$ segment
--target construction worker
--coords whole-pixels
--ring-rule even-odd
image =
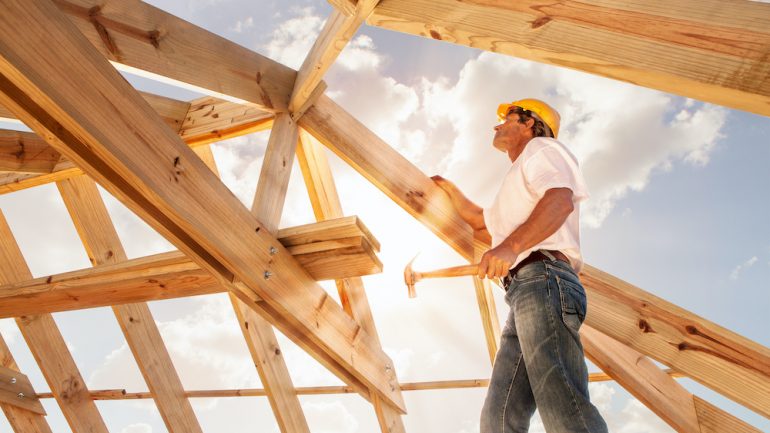
[[[499,125],[495,126],[494,148],[506,153],[512,163],[491,206],[483,209],[467,199],[453,183],[439,176],[432,178],[449,196],[460,216],[476,231],[490,235],[492,248],[483,255],[478,268],[478,277],[502,278],[510,311],[502,335],[481,417],[481,433],[519,433],[528,431],[531,418],[537,408],[547,433],[607,433],[606,423],[589,399],[587,369],[578,331],[586,315],[586,295],[577,274],[583,264],[579,240],[579,203],[589,196],[576,159],[557,138],[561,119],[557,111],[540,100],[525,99],[498,107]]]

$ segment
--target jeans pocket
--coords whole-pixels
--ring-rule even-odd
[[[585,319],[587,307],[586,295],[583,287],[579,284],[559,277],[558,282],[562,313],[562,319],[565,325],[571,329],[577,331],[580,327]]]

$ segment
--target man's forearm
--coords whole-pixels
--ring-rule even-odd
[[[526,221],[509,235],[503,242],[517,254],[534,246],[551,236],[562,226],[574,208],[572,201],[572,191],[567,188],[556,188],[547,191],[543,198],[539,201]]]

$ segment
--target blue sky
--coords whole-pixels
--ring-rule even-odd
[[[412,36],[364,27],[328,74],[329,94],[427,173],[447,175],[480,205],[490,202],[508,160],[490,147],[497,103],[528,96],[547,98],[563,112],[564,140],[581,160],[593,196],[583,209],[583,248],[587,262],[766,346],[770,295],[766,288],[770,270],[770,207],[766,198],[770,182],[770,119],[569,71]],[[382,243],[383,274],[364,278],[385,351],[394,359],[401,381],[464,379],[488,377],[490,370],[471,283],[468,279],[425,282],[417,299],[408,301],[399,273],[418,250],[420,268],[451,266],[463,262],[456,254],[334,156],[330,157],[346,214],[358,214]],[[227,301],[215,296],[151,303],[151,307],[184,385],[189,389],[261,386]],[[325,1],[158,0],[150,3],[297,69],[331,9]],[[0,203],[35,276],[88,267],[88,261],[53,185],[1,196]],[[54,315],[85,378],[92,389],[123,388],[134,391],[147,389],[109,308]],[[466,390],[407,393],[407,431],[469,433],[478,431],[477,420],[485,390]],[[225,183],[250,206],[269,133],[260,133],[219,144],[213,148]],[[345,433],[378,431],[372,408],[356,396],[302,397],[312,432]],[[194,401],[194,407],[206,431],[277,431],[265,398]],[[672,431],[615,384],[592,385],[591,394],[617,433],[656,433]],[[149,402],[109,402],[98,404],[111,431],[119,433],[166,432],[155,407]],[[107,194],[105,198],[129,256],[136,257],[173,248]],[[328,385],[340,382],[284,338],[280,339],[295,385]],[[303,185],[295,167],[281,226],[313,221]],[[0,320],[0,327],[19,363],[39,391],[48,389],[12,322]],[[768,432],[769,421],[686,379],[685,387]],[[139,88],[182,99],[195,98],[195,93],[127,76]],[[70,431],[54,404],[46,403],[55,432]],[[504,303],[497,292],[500,317],[505,317]],[[532,432],[544,431],[536,422]]]

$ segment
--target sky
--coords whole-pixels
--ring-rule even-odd
[[[770,208],[766,199],[770,183],[770,119],[569,70],[364,26],[326,75],[329,95],[427,174],[447,176],[478,204],[488,206],[510,161],[490,146],[497,104],[527,97],[544,98],[562,113],[561,139],[579,159],[592,196],[581,208],[583,254],[587,262],[765,346],[770,346],[768,327],[770,260]],[[328,152],[345,215],[358,215],[382,244],[383,273],[363,278],[381,340],[402,382],[488,378],[491,370],[471,279],[427,280],[417,287],[418,298],[408,299],[401,275],[404,265],[419,252],[415,269],[429,269],[463,264],[462,258],[334,155]],[[149,303],[185,389],[209,389],[262,387],[226,295],[215,295]],[[299,67],[332,9],[324,0],[152,0],[152,4],[294,68]],[[54,184],[0,196],[0,205],[35,277],[90,267],[87,258]],[[90,389],[125,388],[130,392],[147,390],[110,308],[53,314]],[[409,414],[403,418],[408,432],[476,433],[485,389],[404,392]],[[266,398],[193,399],[193,407],[205,432],[278,432]],[[379,431],[372,406],[356,395],[299,397],[313,433],[359,433]],[[212,147],[224,182],[247,206],[251,205],[269,131],[221,142]],[[591,397],[615,433],[661,433],[673,430],[614,382],[590,384]],[[150,401],[97,402],[110,431],[118,433],[157,433],[166,431],[155,404]],[[106,192],[102,192],[130,259],[174,248]],[[278,336],[295,386],[335,385],[341,382],[283,336]],[[38,393],[49,390],[13,320],[0,320],[0,331]],[[281,227],[314,222],[299,170],[295,163]],[[692,381],[680,379],[684,387],[765,431],[770,431],[770,421]],[[201,95],[126,74],[135,87],[187,101]],[[54,432],[70,431],[52,399],[44,402]],[[507,314],[500,289],[494,292],[501,321]],[[11,431],[5,420],[0,418],[0,432]],[[535,418],[531,432],[545,431]],[[322,284],[335,297],[333,284]]]

